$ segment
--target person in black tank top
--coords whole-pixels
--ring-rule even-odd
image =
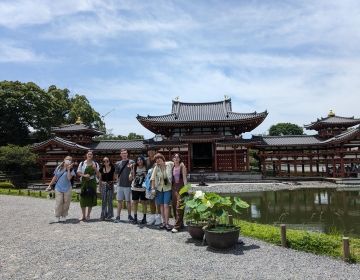
[[[100,220],[110,219],[114,216],[113,209],[113,196],[114,192],[113,181],[115,169],[113,165],[111,163],[108,157],[104,157],[103,162],[103,164],[100,169],[100,189],[102,200],[102,209],[101,213]]]

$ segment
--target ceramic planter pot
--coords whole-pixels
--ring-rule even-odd
[[[204,230],[202,229],[204,226],[204,224],[188,224],[187,227],[189,233],[193,239],[199,240],[203,240],[204,232]]]
[[[211,247],[217,249],[225,249],[233,247],[238,241],[239,235],[239,228],[233,227],[226,227],[222,226],[220,231],[218,228],[210,229],[211,230],[206,229],[205,232],[205,236],[207,244]]]

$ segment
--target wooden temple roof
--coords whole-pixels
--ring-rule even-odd
[[[342,117],[333,115],[329,115],[329,116],[325,118],[317,119],[317,121],[310,123],[312,124],[304,125],[305,128],[310,130],[312,129],[317,130],[323,128],[331,127],[335,127],[339,126],[347,128],[350,127],[360,124],[360,119],[356,119],[353,117]]]
[[[52,132],[61,134],[66,133],[74,133],[78,134],[83,133],[89,134],[94,136],[103,134],[103,132],[81,123],[82,124],[74,124],[64,125],[57,127],[53,127],[52,130],[51,128]]]
[[[113,150],[120,151],[121,149],[136,150],[141,150],[145,149],[144,141],[142,140],[102,140],[98,142],[93,142],[90,147],[93,150],[100,151],[110,151],[108,150],[115,151]]]
[[[56,136],[54,137],[49,139],[42,142],[33,144],[32,146],[32,150],[41,150],[45,148],[47,146],[52,143],[58,144],[58,145],[77,150],[88,150],[89,148],[78,144]]]
[[[229,125],[232,126],[241,125],[244,127],[244,131],[250,131],[255,128],[265,119],[268,114],[267,111],[259,113],[255,112],[251,113],[238,113],[232,111],[231,103],[231,99],[227,99],[223,101],[203,103],[186,103],[172,100],[172,111],[170,114],[154,116],[137,116],[138,121],[145,127],[154,133],[158,133],[158,127],[178,127],[201,126],[225,126]]]
[[[263,143],[258,145],[260,147],[270,147],[301,146],[301,147],[308,146],[319,146],[335,144],[340,143],[353,138],[357,135],[360,135],[360,126],[353,128],[349,129],[344,132],[329,139],[325,140],[320,138],[316,135],[306,135],[284,136],[261,136]]]

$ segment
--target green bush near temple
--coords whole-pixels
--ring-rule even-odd
[[[7,189],[14,188],[14,186],[11,182],[7,181],[3,182],[0,182],[0,189]]]

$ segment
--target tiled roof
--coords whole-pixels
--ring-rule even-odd
[[[145,149],[144,141],[142,140],[101,140],[103,141],[95,142],[91,145],[91,149],[96,150],[100,150],[104,151],[108,150],[115,151],[113,150],[119,151],[122,149],[136,150],[140,149]]]
[[[156,127],[172,126],[179,127],[190,126],[200,122],[204,125],[222,125],[226,124],[233,125],[240,124],[244,126],[244,131],[250,131],[260,124],[266,117],[268,115],[267,111],[259,113],[255,112],[251,113],[237,113],[231,111],[231,99],[217,102],[197,103],[185,103],[177,101],[173,101],[171,114],[155,116],[137,116],[138,121],[144,126],[155,133],[158,133]]]
[[[317,137],[317,135],[310,135],[288,136],[263,136],[262,139],[263,143],[259,146],[298,146],[321,145],[326,145],[341,142],[350,139],[360,132],[360,126],[350,129],[338,135],[326,140],[323,140]]]
[[[148,120],[154,122],[187,122],[208,121],[212,122],[221,121],[237,121],[242,120],[246,121],[254,119],[263,118],[267,117],[267,112],[257,113],[236,113],[231,111],[231,99],[226,100],[217,102],[199,103],[186,103],[175,101],[173,101],[171,114],[155,116],[146,116],[148,117],[140,116],[137,117],[139,121],[144,120]]]
[[[100,131],[89,126],[87,126],[83,124],[70,124],[68,125],[63,125],[58,127],[54,127],[53,126],[52,131],[56,133],[57,132],[64,133],[69,132],[73,133],[74,132],[81,132],[85,131],[87,132],[91,132],[92,135],[101,135],[104,133]]]
[[[262,138],[265,144],[265,145],[272,146],[295,146],[314,145],[318,145],[322,143],[322,141],[315,136],[309,135],[300,135],[298,136],[263,136]]]
[[[88,150],[89,148],[75,143],[64,139],[56,136],[57,137],[54,137],[42,142],[33,144],[32,147],[33,150],[38,150],[44,147],[50,143],[53,142],[70,148],[84,150]]]
[[[346,131],[329,139],[324,141],[323,143],[327,144],[331,143],[330,144],[344,141],[350,138],[350,139],[356,135],[356,134],[360,133],[360,126],[357,127],[349,129]]]
[[[334,116],[330,116],[328,117],[319,119],[316,121],[304,126],[307,129],[316,129],[316,128],[329,126],[340,125],[347,127],[356,126],[354,125],[360,124],[360,119],[356,119],[353,117],[346,117]]]

